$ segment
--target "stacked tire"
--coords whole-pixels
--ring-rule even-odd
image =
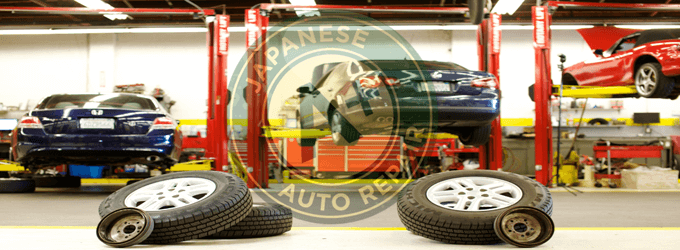
[[[0,193],[31,193],[35,191],[36,185],[35,181],[31,179],[19,178],[0,178]]]
[[[463,170],[459,171],[444,172],[423,177],[409,184],[400,193],[398,197],[398,213],[402,222],[408,230],[417,235],[443,242],[457,244],[473,244],[477,245],[492,244],[502,242],[494,230],[494,221],[501,214],[512,207],[521,206],[528,206],[537,208],[550,215],[552,211],[552,198],[547,188],[541,184],[527,177],[511,173],[483,170]]]
[[[130,184],[112,194],[100,204],[99,213],[102,218],[108,214],[120,209],[129,207],[138,208],[149,214],[153,219],[154,229],[147,239],[142,242],[146,244],[167,244],[212,236],[229,229],[227,234],[234,237],[258,234],[267,234],[282,233],[290,229],[277,224],[274,228],[267,222],[261,222],[271,218],[282,218],[292,226],[292,213],[276,212],[262,212],[261,208],[282,208],[265,205],[254,208],[250,192],[245,182],[233,174],[211,171],[197,171],[193,172],[172,173],[155,177]],[[244,232],[257,225],[255,233]]]
[[[293,217],[291,209],[278,204],[254,203],[250,214],[240,222],[237,224],[213,235],[206,237],[206,239],[235,239],[246,238],[265,237],[279,235],[291,230]]]

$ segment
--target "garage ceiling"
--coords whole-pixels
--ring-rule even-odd
[[[202,21],[189,16],[135,15],[132,19],[111,21],[100,15],[71,15],[0,12],[0,28],[29,28],[89,26],[115,26],[120,27],[157,26],[202,26]],[[680,22],[680,11],[637,11],[567,10],[561,9],[555,13],[553,21],[557,24],[592,24],[596,25],[609,24],[674,23]],[[390,0],[316,0],[317,4],[390,6],[391,5],[429,7],[445,6],[450,7],[466,7],[466,0],[402,0],[398,1]],[[217,13],[230,14],[235,26],[243,22],[244,10],[250,8],[254,5],[268,1],[256,0],[222,1],[200,0],[192,0],[196,4],[205,9],[215,9]],[[407,20],[412,23],[422,22],[433,23],[460,23],[468,21],[462,14],[445,15],[377,13],[373,13],[369,16],[385,22],[403,22]],[[183,8],[194,9],[191,5],[182,0],[103,0],[116,8]],[[84,7],[72,0],[1,0],[0,7]],[[503,16],[503,24],[531,24],[531,6],[536,5],[536,0],[525,0],[523,4],[513,16]],[[612,3],[647,3],[672,4],[676,2],[680,5],[680,0],[580,0],[581,2]],[[288,11],[282,11],[271,14],[271,23],[295,16],[294,12]],[[281,3],[287,0],[271,0],[270,3]],[[499,0],[491,0],[495,4]]]

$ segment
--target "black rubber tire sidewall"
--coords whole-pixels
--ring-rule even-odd
[[[638,89],[638,94],[643,97],[648,98],[667,98],[672,92],[675,85],[674,80],[668,77],[663,74],[661,64],[657,63],[646,63],[641,65],[635,73],[634,76],[635,81],[637,81],[637,77],[640,72],[640,68],[648,65],[652,67],[655,71],[657,77],[657,81],[656,85],[649,95],[642,95]],[[637,83],[636,88],[637,90]]]
[[[73,176],[45,176],[35,175],[31,178],[35,181],[37,187],[60,188],[76,188],[81,186],[81,177]]]
[[[552,211],[552,199],[549,192],[545,186],[527,177],[511,173],[486,170],[462,170],[439,173],[423,177],[406,186],[398,198],[398,212],[401,220],[408,230],[418,235],[443,242],[461,244],[494,244],[502,241],[495,234],[493,226],[497,216],[511,207],[489,211],[469,212],[457,211],[443,208],[434,204],[427,199],[426,194],[427,189],[433,185],[442,181],[453,178],[470,176],[489,177],[505,180],[517,185],[523,192],[522,198],[512,206],[529,206],[538,208],[550,215]]]
[[[462,133],[462,136],[459,136],[460,141],[465,145],[474,146],[478,146],[486,144],[489,140],[491,131],[491,125],[484,125],[486,126],[476,127]]]
[[[470,20],[471,24],[476,25],[480,24],[482,21],[484,17],[484,8],[486,1],[487,0],[468,0],[467,2],[468,4]]]
[[[334,110],[330,115],[329,123],[331,127],[331,132],[334,125],[333,118],[337,112],[340,116],[340,120],[339,122],[342,129],[340,132],[340,137],[338,141],[333,140],[336,146],[353,146],[357,144],[360,137],[360,133],[353,126],[344,116],[340,111]]]
[[[142,180],[126,186],[115,192],[100,204],[99,213],[101,217],[118,209],[126,207],[124,201],[127,196],[139,188],[161,181],[177,178],[196,177],[210,180],[216,183],[216,190],[209,196],[195,203],[182,207],[164,211],[146,211],[154,220],[154,231],[144,243],[151,244],[165,244],[200,238],[217,233],[236,224],[245,218],[250,212],[252,205],[252,198],[246,183],[233,174],[213,171],[193,171],[167,174]]]
[[[207,237],[204,239],[231,239],[248,238],[263,237],[279,235],[291,230],[293,218],[292,210],[279,204],[254,203],[262,206],[253,206],[251,212],[247,217],[237,224],[216,234]]]
[[[34,192],[36,187],[35,185],[35,181],[31,179],[0,179],[0,193],[29,193]]]

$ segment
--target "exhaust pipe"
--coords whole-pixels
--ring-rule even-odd
[[[161,160],[162,159],[158,156],[154,155],[150,156],[149,155],[146,159],[147,161],[152,162],[157,162]]]

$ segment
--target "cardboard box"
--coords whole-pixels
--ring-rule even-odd
[[[679,172],[678,170],[658,171],[631,171],[624,170],[622,173],[622,188],[641,189],[647,190],[650,189],[678,189],[678,176]]]

